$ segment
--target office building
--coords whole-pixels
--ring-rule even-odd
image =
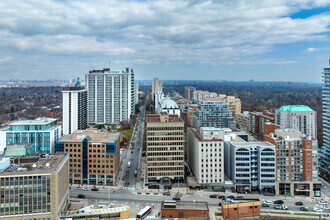
[[[120,124],[121,121],[129,121],[131,116],[135,113],[135,106],[136,102],[135,93],[136,91],[134,79],[134,73],[132,69],[128,68],[124,71],[121,72],[117,71],[112,71],[108,68],[104,68],[103,70],[93,70],[86,74],[86,86],[88,93],[87,115],[88,114],[87,120],[88,124]]]
[[[57,120],[52,118],[39,118],[34,120],[27,120],[17,121],[10,124],[9,127],[6,127],[0,130],[0,152],[2,155],[7,144],[27,144],[28,150],[30,152],[37,152],[54,153],[55,142],[61,137],[61,126],[57,124]]]
[[[235,116],[235,120],[237,124],[237,127],[240,129],[248,131],[249,129],[249,120],[250,118],[249,111],[242,111],[244,112],[240,113]]]
[[[317,140],[313,140],[310,138],[306,138],[301,131],[297,131],[290,129],[276,129],[275,132],[265,136],[265,140],[275,145],[277,152],[276,186],[276,195],[286,195],[297,196],[301,195],[308,196],[321,196],[321,182],[318,181],[318,145]]]
[[[228,107],[227,103],[224,101],[211,102],[207,101],[202,101],[198,103],[198,106],[195,112],[192,116],[192,126],[197,127],[208,127],[225,128],[227,123],[226,122],[226,118],[231,117],[232,117],[231,111]]]
[[[193,93],[196,89],[195,87],[189,86],[185,86],[185,90],[184,97],[187,99],[192,100],[193,98]]]
[[[264,135],[264,124],[268,122],[273,123],[275,123],[275,114],[267,110],[262,111],[264,112],[249,112],[250,116],[249,123],[249,131],[255,135],[257,135],[263,137]]]
[[[330,68],[324,68],[323,75],[323,88],[322,92],[323,100],[323,132],[323,145],[320,151],[320,175],[324,178],[329,182],[330,182]]]
[[[259,219],[260,217],[260,203],[259,199],[243,199],[237,200],[239,199],[234,199],[233,202],[226,201],[222,200],[221,203],[221,212],[223,219],[250,219],[248,218],[255,219]]]
[[[189,165],[191,170],[196,178],[198,184],[202,185],[205,184],[212,184],[215,186],[220,183],[224,183],[225,178],[224,177],[224,137],[226,133],[226,129],[204,127],[200,128],[189,127],[187,130],[188,139],[187,148],[188,159],[187,161]],[[227,130],[231,131],[230,129]]]
[[[67,135],[72,133],[77,130],[87,129],[87,90],[80,87],[71,87],[67,90],[62,91],[63,99],[63,135]]]
[[[69,135],[63,136],[60,140],[56,142],[56,152],[64,152],[70,154],[70,174],[69,179],[70,183],[96,185],[115,185],[117,176],[119,162],[120,160],[120,133],[107,133],[109,132],[93,129],[89,129],[87,130],[79,130]]]
[[[0,218],[5,219],[59,219],[61,211],[67,208],[69,197],[69,180],[68,182],[69,173],[68,154],[54,154],[56,155],[51,155],[15,158],[10,165],[9,158],[4,158],[0,159],[1,166],[0,173],[1,198],[0,199]],[[7,159],[7,162],[3,163],[1,161]]]
[[[184,177],[184,123],[181,118],[177,115],[169,115],[164,113],[162,114],[153,114],[147,115],[146,126],[147,166],[147,178],[149,182],[159,181],[163,178],[169,178],[175,181],[182,181]]]
[[[158,78],[154,78],[154,80],[152,82],[152,100],[154,101],[155,92],[158,90],[162,91],[162,80],[161,80]]]
[[[277,110],[275,110],[275,117],[276,125],[281,129],[286,129],[286,128],[295,130],[300,131],[308,137],[310,137],[313,139],[317,139],[317,124],[316,119],[317,121],[317,116],[316,111],[312,110],[310,107],[301,105],[293,105],[291,106],[283,106]]]
[[[235,185],[236,192],[254,191],[256,190],[264,194],[275,194],[276,166],[276,150],[274,145],[268,142],[249,142],[242,140],[236,140],[234,141],[225,142],[225,171],[228,177],[232,180]]]
[[[206,220],[210,219],[209,214],[209,210],[208,203],[206,202],[199,202],[195,201],[191,202],[187,201],[180,201],[166,200],[161,202],[161,215],[162,219],[202,219]]]

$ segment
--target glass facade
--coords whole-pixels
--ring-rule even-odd
[[[0,216],[5,216],[29,214],[42,213],[51,213],[51,200],[50,179],[50,175],[45,175],[41,176],[35,175],[37,176],[26,176],[4,177],[0,177]]]

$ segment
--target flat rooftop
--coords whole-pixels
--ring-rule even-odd
[[[9,125],[46,125],[57,120],[58,119],[52,118],[38,118],[34,120],[23,120],[14,122]]]
[[[180,210],[194,210],[203,211],[207,211],[209,210],[207,202],[201,202],[183,201],[174,201],[172,202],[162,201],[161,206],[161,210],[167,210],[171,209]],[[168,205],[169,204],[171,205]]]
[[[222,139],[203,139],[200,135],[200,128],[198,127],[189,127],[188,129],[193,133],[196,139],[200,142],[208,142],[223,141]],[[220,130],[218,127],[217,130]],[[204,127],[203,128],[204,130]]]
[[[147,116],[147,123],[160,122],[161,122],[161,115],[159,114],[150,114],[148,115]],[[168,115],[168,121],[166,122],[183,122],[181,118],[177,115]],[[164,123],[166,123],[165,121]]]
[[[261,141],[259,142],[231,142],[231,144],[237,147],[245,147],[254,146],[269,147],[275,147],[274,145],[268,142],[265,142]]]
[[[55,171],[57,168],[66,157],[68,157],[68,154],[60,153],[58,154],[53,154],[51,155],[43,154],[36,156],[25,157],[15,158],[15,159],[11,161],[11,165],[6,169],[2,172],[0,172],[0,176],[7,173],[16,173],[18,174],[30,172],[51,171]]]
[[[260,202],[260,200],[258,199],[234,199],[233,202],[224,200],[222,200],[223,204],[240,204],[254,202]]]
[[[58,141],[65,141],[80,142],[84,140],[86,138],[93,141],[108,142],[115,142],[119,140],[120,134],[119,132],[115,133],[110,133],[106,131],[92,130],[80,130],[76,131],[72,134],[61,137],[62,138]]]

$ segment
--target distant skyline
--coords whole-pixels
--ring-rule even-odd
[[[136,80],[152,79],[156,77],[166,80],[170,79],[185,80],[223,80],[244,81],[252,79],[259,81],[285,81],[318,82],[322,80],[321,73],[324,67],[329,67],[330,49],[330,0],[254,0],[246,1],[234,0],[230,1],[166,0],[157,1],[131,0],[126,1],[114,0],[42,0],[1,0],[0,5],[0,80],[7,80],[16,78],[34,80],[58,79],[63,80],[84,76],[89,70],[109,67],[109,60],[111,69],[121,71],[126,67],[134,68]]]

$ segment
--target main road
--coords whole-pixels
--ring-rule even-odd
[[[137,127],[136,128],[135,133],[131,134],[133,135],[133,142],[131,146],[135,149],[129,149],[130,153],[129,154],[129,160],[131,163],[131,165],[129,169],[127,164],[125,169],[129,171],[129,177],[125,179],[125,183],[129,181],[129,187],[133,187],[134,188],[136,187],[137,179],[134,174],[139,171],[139,163],[142,149],[140,149],[144,147],[142,146],[143,134],[144,124],[145,112],[145,108],[146,107],[142,106],[138,117]],[[126,174],[126,171],[123,173]]]

